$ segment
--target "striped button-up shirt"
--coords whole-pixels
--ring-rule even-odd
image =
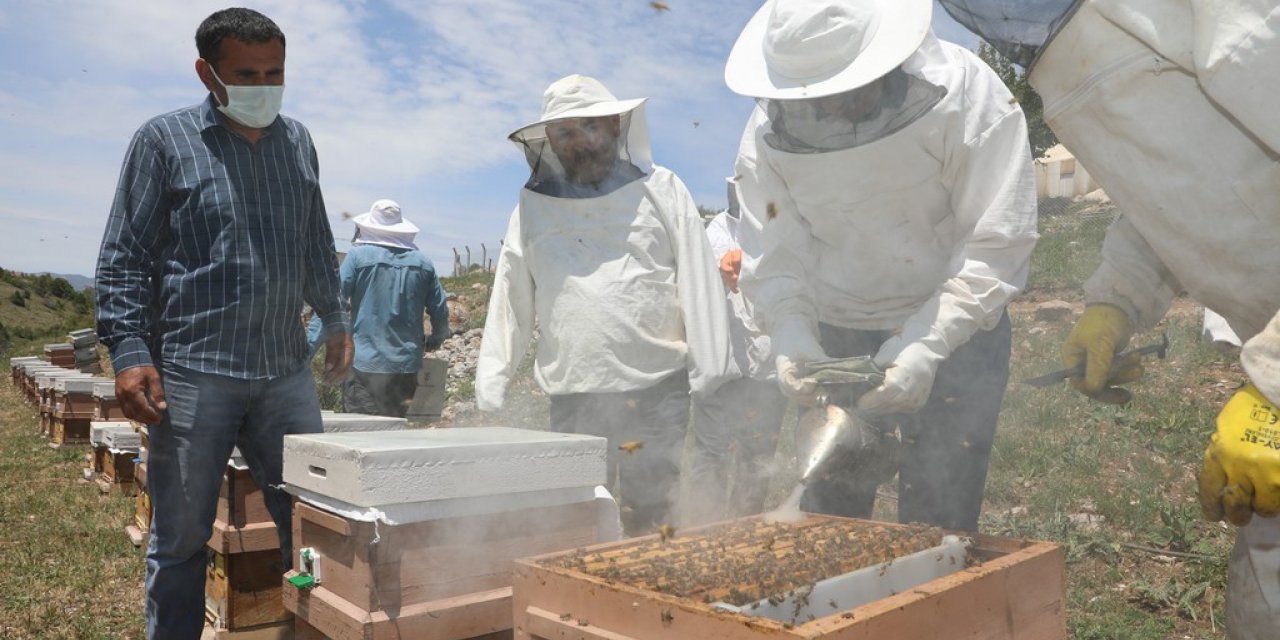
[[[324,321],[326,334],[348,331],[346,314],[340,297],[336,255],[318,180],[318,159],[308,130],[296,121],[280,116],[254,144],[227,128],[210,95],[206,102],[151,119],[135,133],[125,159],[100,252],[97,270],[97,333],[110,349],[114,371],[153,364],[153,358],[202,372],[246,379],[272,378],[292,373],[307,364],[308,346],[300,314],[305,300]]]

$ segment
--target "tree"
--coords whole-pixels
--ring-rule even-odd
[[[1002,80],[1021,106],[1027,122],[1029,141],[1033,158],[1038,158],[1049,148],[1057,144],[1057,137],[1043,120],[1043,103],[1041,98],[1028,82],[1025,70],[1019,67],[988,44],[981,43],[977,52],[979,57],[991,67]]]

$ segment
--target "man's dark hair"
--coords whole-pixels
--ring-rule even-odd
[[[196,43],[199,56],[211,64],[216,66],[220,45],[224,38],[231,37],[246,43],[257,44],[269,42],[277,38],[284,47],[286,37],[276,24],[268,17],[254,10],[245,8],[228,8],[214,13],[207,17],[197,29]]]

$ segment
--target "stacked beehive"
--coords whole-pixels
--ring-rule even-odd
[[[98,343],[98,339],[95,329],[80,329],[69,332],[67,337],[73,349],[74,359],[74,367],[83,372],[92,373],[101,373],[102,369],[96,347]]]
[[[96,429],[100,435],[101,444],[94,443],[95,468],[97,460],[101,460],[101,467],[96,478],[99,488],[104,492],[114,491],[132,495],[137,485],[137,461],[141,447],[141,436],[133,424],[127,421],[103,422],[91,422],[91,431]]]
[[[38,371],[33,375],[41,418],[41,433],[50,438],[50,444],[55,447],[72,444],[88,443],[88,424],[91,414],[82,415],[76,414],[70,418],[59,412],[59,399],[65,396],[65,385],[60,393],[57,388],[58,382],[64,379],[89,379],[93,376],[75,370],[60,369]]]
[[[605,480],[606,442],[596,437],[496,427],[418,430],[376,435],[336,434],[285,437],[285,488],[299,498],[294,515],[294,543],[298,556],[284,591],[286,606],[297,615],[298,629],[315,637],[340,638],[394,637],[451,640],[482,637],[509,637],[511,614],[511,569],[514,558],[614,539],[621,535],[616,503],[598,488]]]
[[[211,632],[216,636],[232,638],[274,634],[282,629],[292,630],[292,614],[285,609],[281,596],[281,577],[284,572],[276,527],[267,509],[261,489],[254,480],[245,460],[236,449],[227,465],[218,499],[212,534],[208,543],[210,555],[206,584],[206,614]],[[321,418],[326,433],[355,431],[376,432],[402,430],[406,424],[405,419],[324,411]]]
[[[51,364],[60,367],[72,369],[76,368],[77,359],[74,345],[69,343],[64,343],[44,344],[43,351],[46,360]]]
[[[88,443],[91,422],[95,417],[95,405],[92,393],[96,384],[112,381],[107,378],[92,377],[88,373],[80,376],[65,376],[54,379],[50,394],[52,429],[51,440],[55,445]]]

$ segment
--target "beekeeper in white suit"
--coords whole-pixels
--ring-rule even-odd
[[[689,417],[690,395],[705,396],[738,373],[731,356],[723,287],[692,196],[678,177],[652,161],[641,99],[617,100],[598,80],[574,74],[552,83],[544,94],[542,118],[508,136],[524,152],[532,170],[511,218],[498,264],[484,331],[475,384],[478,407],[486,412],[499,409],[537,325],[539,330],[533,373],[538,384],[550,395],[551,429],[608,437],[610,478],[621,474],[620,496],[626,533],[636,536],[668,522]]]
[[[1104,400],[1125,398],[1128,394],[1116,386],[1141,375],[1140,363],[1121,363],[1111,375],[1114,354],[1124,347],[1133,332],[1151,328],[1166,312],[1174,294],[1182,289],[1223,316],[1245,342],[1240,359],[1251,382],[1228,401],[1218,418],[1200,477],[1200,502],[1207,519],[1225,519],[1242,526],[1230,562],[1227,594],[1228,636],[1236,640],[1280,637],[1280,514],[1280,418],[1275,408],[1280,396],[1280,208],[1280,123],[1275,106],[1280,95],[1280,7],[1272,0],[1070,0],[1030,3],[1014,8],[999,0],[940,0],[954,16],[1029,71],[1029,81],[1043,99],[1045,121],[1104,188],[1123,213],[1106,234],[1102,265],[1084,287],[1089,305],[1062,348],[1065,364],[1086,363],[1086,374],[1072,383],[1085,394]]]
[[[725,73],[729,89],[758,100],[744,133],[736,165],[744,214],[760,235],[762,254],[758,262],[744,258],[743,283],[773,341],[781,386],[793,397],[810,400],[816,384],[802,375],[805,361],[870,354],[888,370],[884,384],[862,396],[858,408],[899,429],[905,444],[899,474],[898,519],[975,531],[996,422],[1007,379],[1011,332],[1005,304],[1024,284],[1037,234],[1033,171],[1024,116],[999,78],[971,52],[932,36],[930,0],[771,0],[751,19],[732,50]],[[819,481],[807,489],[802,505],[806,510],[853,516],[869,516],[877,488]]]

